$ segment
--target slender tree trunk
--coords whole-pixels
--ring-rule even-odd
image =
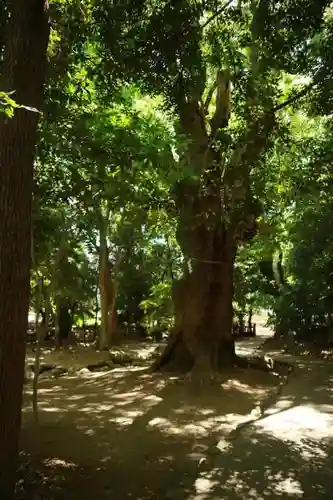
[[[254,329],[254,325],[252,328],[252,322],[253,312],[252,305],[249,309],[248,318],[248,329],[250,333],[252,333]]]
[[[101,309],[101,325],[99,337],[99,348],[106,348],[110,345],[111,339],[111,333],[109,329],[109,324],[108,320],[109,308],[110,279],[110,271],[108,249],[106,238],[104,236],[101,231],[100,243],[99,270],[100,305]]]
[[[59,247],[57,252],[55,258],[52,271],[51,284],[51,296],[54,296],[55,308],[54,320],[55,326],[55,349],[57,350],[61,348],[62,342],[62,336],[64,336],[61,317],[64,299],[60,296],[59,291],[61,284],[59,275],[62,263],[64,263],[67,259],[68,241],[66,237],[66,233],[64,232],[60,241]]]
[[[36,141],[37,113],[24,109],[17,109],[12,120],[0,115],[0,410],[0,498],[10,500],[13,496],[16,462],[17,458],[24,374],[25,340],[28,322],[31,231],[31,210],[34,149]],[[8,4],[11,18],[6,38],[4,70],[0,83],[3,90],[10,91],[15,90],[13,97],[18,104],[38,108],[41,104],[49,30],[47,1],[42,0],[19,0]]]
[[[48,328],[49,319],[50,315],[48,309],[48,303],[45,304],[46,309],[45,322],[39,325],[38,322],[38,313],[36,316],[36,347],[34,367],[34,375],[32,387],[32,407],[35,425],[38,426],[39,422],[38,401],[38,384],[40,368],[40,362],[41,350],[42,344],[47,332]]]
[[[243,312],[242,312],[238,314],[239,331],[239,335],[240,337],[244,337],[245,333],[245,329],[244,314]]]
[[[56,297],[55,312],[55,350],[60,350],[61,346],[60,326],[60,299]]]
[[[109,260],[109,251],[105,235],[101,230],[100,237],[99,280],[101,311],[101,326],[99,338],[99,349],[106,349],[110,346],[112,339],[112,335],[117,327],[117,312],[115,307],[117,292],[117,288],[113,282],[111,272],[111,266]]]

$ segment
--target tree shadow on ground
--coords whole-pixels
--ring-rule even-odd
[[[244,433],[224,456],[219,456],[214,465],[208,470],[201,472],[195,482],[195,493],[184,498],[194,498],[198,500],[223,498],[233,500],[253,499],[258,500],[283,498],[328,499],[333,498],[332,472],[332,459],[333,443],[332,439],[325,439],[309,438],[289,441],[264,432],[259,433],[251,428]]]
[[[276,386],[276,379],[270,374],[254,370],[237,370],[224,376],[220,384],[199,387],[180,378],[150,373],[143,368],[117,369],[85,379],[76,377],[42,381],[40,385],[40,426],[37,431],[33,426],[28,393],[23,415],[22,447],[33,455],[36,468],[44,478],[44,484],[38,486],[41,498],[68,500],[74,498],[103,500],[111,498],[144,500],[221,499],[333,498],[328,474],[332,472],[333,377],[326,377],[325,385],[319,384],[308,394],[303,390],[312,376],[312,365],[304,364],[302,371],[302,385],[298,378],[293,381],[294,389],[281,397],[282,407],[276,406],[274,414],[245,429],[236,439],[231,441],[227,438],[237,425],[247,420],[253,407],[271,395]]]
[[[258,371],[237,369],[221,378],[220,383],[202,387],[185,381],[180,378],[151,373],[143,368],[119,368],[103,374],[97,374],[87,379],[72,377],[41,381],[39,391],[40,425],[37,431],[33,424],[29,401],[31,394],[27,391],[23,415],[22,447],[41,464],[43,473],[48,479],[43,489],[47,489],[49,498],[73,498],[74,493],[83,498],[133,498],[152,499],[165,498],[174,487],[183,484],[182,496],[190,488],[209,449],[215,445],[222,435],[226,435],[241,422],[248,418],[252,409],[276,390],[276,376]]]
[[[230,446],[210,463],[197,480],[197,495],[189,498],[204,499],[215,499],[222,498],[239,500],[245,498],[258,500],[283,498],[326,499],[333,498],[332,470],[333,466],[333,376],[325,371],[325,366],[321,368],[327,376],[321,372],[321,383],[315,383],[320,381],[320,373],[316,374],[308,394],[304,394],[308,373],[303,381],[303,391],[298,390],[302,379],[295,380],[280,402],[270,416],[256,422],[244,430]]]

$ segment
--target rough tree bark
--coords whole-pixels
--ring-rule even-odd
[[[17,109],[13,118],[8,120],[1,114],[0,119],[0,409],[0,497],[9,500],[13,497],[18,446],[24,374],[25,342],[28,319],[31,228],[31,210],[34,151],[38,114],[26,109]],[[38,108],[41,103],[46,60],[46,53],[49,35],[48,6],[45,0],[18,0],[6,4],[10,12],[10,20],[5,40],[5,58],[0,82],[1,90],[15,91],[13,98],[18,104]]]
[[[173,289],[173,300],[175,312],[175,325],[169,344],[156,369],[166,365],[171,369],[188,371],[194,368],[200,372],[213,373],[233,363],[235,358],[234,341],[232,335],[233,266],[236,250],[221,238],[216,240],[213,247],[218,253],[213,261],[194,261],[192,271],[186,274],[181,280],[174,282]],[[219,258],[220,262],[215,259]]]
[[[188,258],[191,268],[173,287],[173,300],[175,316],[175,325],[166,349],[154,366],[157,370],[163,368],[170,370],[197,371],[201,374],[213,374],[222,368],[230,366],[237,362],[232,333],[233,312],[232,308],[234,263],[239,242],[249,240],[255,235],[257,227],[256,221],[261,209],[251,193],[249,179],[250,168],[267,146],[267,138],[274,122],[274,115],[270,113],[253,122],[226,164],[222,156],[224,133],[223,129],[228,125],[230,110],[230,88],[226,73],[219,71],[217,77],[216,111],[209,125],[204,113],[200,98],[189,100],[180,109],[180,119],[182,130],[191,140],[187,156],[199,181],[183,180],[175,186],[174,196],[179,215],[177,233],[177,238],[184,254]],[[218,150],[215,140],[217,136],[222,145]]]

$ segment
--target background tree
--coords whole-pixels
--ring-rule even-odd
[[[101,90],[101,75],[94,67],[99,64],[98,45],[92,38],[82,38],[82,32],[77,37],[75,17],[81,13],[59,4],[55,3],[54,28],[50,44],[50,65],[44,119],[41,125],[36,178],[35,201],[36,223],[37,268],[41,266],[50,278],[58,250],[59,235],[70,240],[64,243],[67,248],[80,247],[89,260],[97,264],[95,280],[99,288],[98,308],[101,307],[101,329],[98,333],[98,347],[105,348],[117,340],[117,310],[123,311],[123,306],[118,304],[119,293],[124,301],[124,290],[130,293],[123,277],[133,271],[133,253],[141,254],[141,268],[134,271],[142,275],[147,275],[140,243],[147,242],[155,224],[151,215],[165,209],[169,202],[168,191],[170,185],[177,176],[178,166],[172,151],[175,141],[172,115],[161,109],[161,100],[146,97],[132,84],[110,84]],[[58,284],[54,283],[52,297],[65,295],[68,306],[68,285],[64,282]],[[66,20],[70,21],[68,27],[75,41],[69,46],[63,26]],[[143,315],[139,305],[144,295],[137,297],[135,316]],[[80,20],[90,26],[89,15]],[[68,269],[59,272],[68,279]],[[113,93],[113,101],[109,99],[106,90]],[[142,290],[149,294],[150,283]],[[77,302],[72,288],[72,299]]]

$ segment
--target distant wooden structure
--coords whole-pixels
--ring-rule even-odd
[[[247,324],[238,322],[234,322],[233,325],[233,336],[237,338],[251,337],[255,337],[256,335],[256,324],[254,323],[249,323]]]

